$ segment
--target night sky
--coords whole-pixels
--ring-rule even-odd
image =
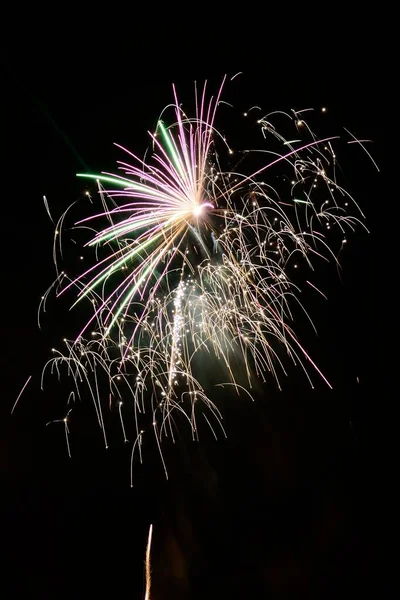
[[[156,452],[150,447],[132,490],[129,481],[130,448],[124,446],[115,416],[109,416],[110,447],[106,452],[90,407],[80,407],[71,423],[72,459],[68,458],[62,424],[46,427],[46,422],[65,416],[64,385],[39,392],[40,371],[52,347],[79,328],[79,311],[68,313],[68,304],[51,301],[42,332],[37,329],[36,314],[40,297],[54,279],[52,256],[52,226],[41,199],[45,195],[55,218],[88,189],[76,172],[112,170],[119,156],[114,141],[143,154],[147,146],[146,131],[152,129],[162,108],[171,101],[171,83],[175,83],[187,106],[192,101],[192,81],[208,78],[215,86],[225,73],[245,72],[226,98],[243,110],[257,103],[267,111],[327,106],[327,113],[319,119],[324,134],[341,134],[344,125],[361,138],[375,140],[367,147],[384,172],[384,134],[381,115],[387,88],[377,64],[379,56],[359,32],[337,32],[335,45],[321,38],[290,49],[282,38],[274,45],[266,33],[255,41],[248,31],[239,43],[217,41],[188,55],[176,41],[165,45],[160,36],[143,48],[144,34],[121,41],[116,32],[75,29],[9,37],[2,51],[3,188],[2,193],[2,378],[0,442],[3,598],[142,598],[144,554],[149,523],[154,523],[154,600],[169,598],[325,598],[361,597],[373,579],[376,554],[371,502],[375,468],[371,422],[380,393],[385,347],[382,334],[375,330],[376,317],[382,310],[379,289],[382,234],[383,178],[361,150],[354,147],[340,159],[347,188],[364,210],[371,235],[358,231],[343,252],[340,278],[335,267],[317,267],[318,283],[329,299],[310,293],[303,298],[318,329],[318,338],[304,323],[299,336],[335,388],[330,392],[314,375],[315,389],[293,368],[280,393],[272,381],[258,390],[255,404],[217,392],[229,439],[215,442],[207,433],[199,445],[183,430],[176,447],[165,446],[170,478],[166,483]],[[29,374],[33,379],[11,418],[10,409]],[[71,249],[67,261],[76,269],[82,251]],[[239,147],[242,133],[228,132]]]

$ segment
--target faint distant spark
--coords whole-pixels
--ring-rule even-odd
[[[32,377],[32,375],[30,375],[26,381],[19,394],[12,408],[11,413],[12,415],[14,411],[19,400],[25,389],[30,381]]]

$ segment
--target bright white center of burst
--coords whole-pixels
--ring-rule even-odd
[[[211,203],[207,202],[199,205],[198,206],[197,204],[193,210],[193,215],[197,217],[201,215],[206,207],[214,208],[213,207],[213,205]]]
[[[203,211],[203,205],[198,205],[193,209],[193,213],[196,217],[200,216]]]

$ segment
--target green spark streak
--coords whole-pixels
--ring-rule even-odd
[[[71,308],[75,306],[80,300],[85,297],[100,283],[109,276],[117,269],[134,256],[153,242],[158,238],[163,235],[163,232],[160,232],[136,248],[129,252],[123,257],[118,261],[112,264],[108,270],[102,275],[97,278],[80,296],[72,306]]]
[[[137,191],[144,192],[153,195],[157,197],[169,197],[159,192],[159,191],[148,186],[142,185],[135,183],[130,180],[121,178],[122,179],[102,175],[98,175],[79,173],[75,176],[86,178],[110,182],[121,186],[131,188]]]
[[[108,335],[119,316],[121,312],[138,290],[140,285],[154,266],[154,260],[153,263],[146,268],[141,276],[133,287],[128,293],[123,300],[113,318],[110,324],[105,331],[104,338]]]
[[[106,181],[120,185],[131,187],[135,187],[135,184],[128,180],[121,179],[100,175],[96,175],[84,173],[79,173],[75,176],[79,177],[88,178],[97,180]]]
[[[133,232],[145,226],[154,224],[159,222],[159,219],[153,217],[153,218],[145,220],[139,221],[132,221],[128,224],[122,225],[118,227],[113,227],[112,231],[108,233],[101,235],[90,242],[88,246],[93,246],[101,243],[105,241],[115,239],[124,233],[128,233]]]
[[[113,318],[110,324],[107,328],[104,334],[104,338],[107,336],[118,318],[122,311],[130,301],[135,294],[138,290],[140,285],[147,276],[148,274],[152,272],[159,261],[166,252],[167,252],[168,246],[161,250],[153,260],[149,266],[145,268],[142,274],[133,287],[128,293],[123,300]]]
[[[310,204],[310,202],[305,200],[297,199],[295,197],[294,201],[295,203]]]
[[[136,230],[141,228],[146,225],[150,225],[155,223],[159,223],[160,219],[159,217],[153,217],[152,219],[147,221],[143,220],[132,224],[123,226],[99,237],[94,239],[93,241],[89,243],[89,247],[100,243],[104,241],[117,238],[121,234],[125,232],[132,232]],[[173,222],[185,218],[185,217],[189,211],[185,210],[186,211],[181,211],[176,214],[174,214],[162,224],[162,229],[164,230],[170,226]],[[151,237],[152,240],[156,239],[160,234],[157,234]],[[138,249],[142,248],[140,246]]]
[[[178,195],[171,192],[167,193],[162,192],[157,189],[150,186],[142,185],[135,183],[128,179],[109,177],[109,176],[89,174],[83,173],[79,173],[75,176],[80,177],[94,179],[97,181],[103,181],[110,182],[116,184],[125,188],[129,188],[139,192],[145,193],[146,195],[153,196],[159,201],[165,201],[170,202],[171,196],[176,199],[181,200],[182,198]]]
[[[160,129],[164,140],[170,153],[172,160],[175,166],[179,172],[182,178],[185,179],[185,175],[179,155],[176,152],[173,144],[171,140],[171,136],[164,126],[160,120],[157,125]]]

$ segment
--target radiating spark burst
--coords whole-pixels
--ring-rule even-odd
[[[330,385],[296,337],[291,309],[300,291],[290,276],[301,260],[312,270],[314,258],[337,259],[326,238],[331,230],[337,230],[345,243],[344,232],[362,224],[363,214],[350,195],[336,180],[336,156],[333,149],[334,138],[317,139],[304,119],[304,111],[271,113],[257,120],[264,140],[274,139],[280,150],[265,149],[242,152],[240,162],[263,152],[267,160],[262,167],[246,175],[235,168],[222,169],[221,163],[233,154],[229,144],[214,124],[225,80],[214,97],[207,101],[206,84],[200,92],[195,88],[195,117],[188,117],[180,106],[174,87],[174,123],[168,127],[160,118],[155,134],[150,133],[153,152],[149,160],[142,160],[121,146],[131,162],[119,161],[120,174],[78,175],[96,180],[103,211],[77,223],[87,228],[90,221],[106,218],[109,222],[86,244],[96,250],[96,261],[80,277],[69,279],[62,271],[55,282],[58,295],[71,288],[78,289],[76,304],[87,298],[91,303],[93,314],[74,341],[64,340],[65,352],[56,351],[46,367],[58,373],[62,364],[72,378],[74,391],[78,397],[83,384],[87,386],[107,445],[103,413],[104,380],[108,386],[107,397],[118,406],[124,441],[128,440],[122,403],[127,394],[133,403],[135,427],[132,454],[137,450],[141,458],[145,412],[149,414],[166,475],[167,471],[160,445],[164,435],[174,439],[174,415],[182,414],[189,424],[194,439],[198,439],[198,417],[201,413],[214,435],[224,431],[221,412],[210,397],[206,373],[219,362],[227,375],[226,384],[249,393],[255,377],[265,381],[269,372],[280,386],[280,376],[286,374],[282,351],[303,368],[312,386],[308,364]],[[285,190],[274,189],[269,179],[263,181],[277,163],[289,169]],[[272,120],[283,117],[291,121],[295,138],[287,140],[277,130]],[[348,216],[346,208],[352,202],[360,216]],[[65,213],[55,227],[59,243]],[[199,403],[209,408],[209,416],[196,410]],[[244,378],[236,367],[240,363],[244,368]],[[307,284],[319,292],[318,288],[307,280]]]

